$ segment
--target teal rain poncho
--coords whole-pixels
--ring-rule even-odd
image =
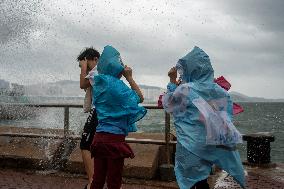
[[[241,136],[232,123],[233,105],[228,93],[214,82],[214,72],[208,55],[201,48],[195,47],[192,51],[178,61],[176,67],[183,83],[178,86],[170,82],[167,87],[167,92],[163,98],[163,106],[166,111],[173,114],[177,137],[177,142],[175,162],[175,172],[178,184],[181,189],[189,189],[197,182],[208,178],[213,164],[215,164],[227,172],[243,187],[245,182],[244,172],[241,160],[235,144],[242,142]]]
[[[135,132],[137,129],[134,123],[143,118],[147,111],[144,107],[138,105],[141,100],[135,91],[129,88],[119,77],[124,68],[122,64],[119,52],[111,46],[105,46],[97,66],[98,74],[90,73],[90,81],[93,87],[93,104],[96,108],[98,118],[99,122],[96,132],[104,132],[116,134],[122,134],[126,135],[130,132]]]

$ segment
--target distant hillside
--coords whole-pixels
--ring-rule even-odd
[[[57,96],[64,97],[83,97],[84,95],[84,90],[80,89],[79,85],[79,81],[64,80],[56,82],[30,85],[25,86],[25,94],[29,96],[49,96],[53,97]]]
[[[79,81],[65,80],[55,82],[39,84],[21,86],[24,88],[24,95],[27,96],[53,97],[76,97],[74,98],[80,97],[84,97],[84,90],[79,88]],[[162,94],[167,90],[156,86],[139,85],[144,95],[144,103],[157,103],[160,94]],[[230,94],[234,102],[284,102],[284,99],[269,99],[257,97],[250,97],[240,93],[232,91]],[[1,90],[9,90],[10,86],[9,82],[4,80],[0,80],[0,86]],[[16,85],[18,84],[13,84]]]
[[[258,97],[250,97],[240,93],[233,91],[229,93],[231,94],[230,95],[233,101],[238,102],[284,102],[284,99],[269,99]]]
[[[64,80],[52,83],[48,83],[31,85],[24,86],[25,90],[25,94],[28,96],[40,96],[59,97],[83,97],[85,93],[84,94],[84,90],[80,89],[79,86],[79,81]],[[160,94],[167,90],[159,87],[144,85],[139,85],[144,95],[144,102],[147,103],[156,103]]]
[[[144,84],[138,86],[141,88],[150,89],[162,90],[164,90],[166,89],[155,86],[144,85],[142,85]]]

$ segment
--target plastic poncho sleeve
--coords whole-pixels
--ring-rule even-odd
[[[139,120],[144,117],[147,111],[144,107],[137,105],[139,104],[141,100],[137,93],[133,90],[128,88],[122,81],[118,80],[118,82],[112,82],[110,85],[110,90],[109,92],[113,99],[112,101],[117,104],[117,107],[121,107],[120,108],[123,113],[123,110],[128,117],[128,123],[129,125],[133,124]]]
[[[187,97],[189,96],[189,85],[185,84],[178,86],[177,85],[173,83],[169,83],[167,86],[167,92],[164,96],[162,100],[163,104],[163,108],[164,108],[166,112],[171,113],[176,116],[181,112],[182,112],[186,111],[186,108],[189,102]]]

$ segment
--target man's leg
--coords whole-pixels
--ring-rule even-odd
[[[91,184],[93,179],[94,169],[94,162],[92,158],[91,159],[91,154],[89,150],[81,150],[82,157],[86,173],[87,173],[88,178],[89,182],[89,187]]]
[[[93,158],[91,158],[90,145],[89,138],[92,138],[89,136],[83,136],[87,134],[85,133],[83,133],[80,145],[81,151],[83,162],[85,169],[86,172],[88,177],[88,184],[87,189],[89,189],[92,182],[94,170],[93,171],[94,165]],[[87,135],[91,135],[89,132]]]
[[[94,165],[94,161],[91,157],[90,147],[94,136],[96,127],[98,123],[96,111],[93,109],[90,113],[85,124],[81,139],[80,146],[82,157],[85,169],[86,172],[88,177],[89,183],[87,189],[89,189],[92,182],[94,170],[93,171]]]

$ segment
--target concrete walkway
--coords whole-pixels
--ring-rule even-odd
[[[46,175],[40,172],[23,171],[9,169],[0,170],[0,189],[83,189],[87,182],[87,179],[82,177],[82,175],[67,175],[63,173],[57,173],[53,175],[51,174]],[[177,187],[175,182],[161,182],[153,181],[137,180],[133,179],[132,181],[124,179],[123,181],[124,183],[122,187],[124,189],[158,189],[167,188],[172,189]]]
[[[83,188],[87,181],[88,180],[81,175],[68,174],[64,173],[46,174],[46,172],[38,172],[23,170],[2,169],[0,172],[0,189],[78,189]],[[248,173],[247,177],[248,189],[284,189],[284,174],[283,170],[284,166],[282,164],[281,166],[273,169],[272,171],[268,169],[250,168],[247,169]],[[129,179],[123,179],[123,187],[121,188],[126,189],[174,189],[178,188],[175,182],[165,182],[149,180]],[[210,178],[211,182],[213,181],[215,182],[210,184],[212,189],[241,189],[233,180],[233,179],[222,172],[214,176],[216,178]]]
[[[47,172],[34,170],[52,170],[53,168],[50,163],[61,140],[57,139],[47,140],[43,138],[39,138],[35,139],[31,138],[13,137],[2,136],[0,139],[0,189],[70,189],[74,188],[78,189],[83,188],[88,181],[84,176],[78,174],[84,172],[80,151],[76,148],[71,154],[67,166],[68,170],[64,169],[60,169],[66,172],[58,172],[51,174]],[[149,145],[143,145],[139,146],[132,146],[136,154],[136,158],[125,163],[125,168],[126,172],[123,181],[123,189],[138,189],[142,188],[149,189],[157,189],[161,188],[178,189],[176,182],[165,182],[153,180],[156,172],[146,170],[151,170],[164,162],[161,156],[152,152],[160,152],[160,147],[157,145],[150,149]],[[251,167],[245,166],[247,173],[247,188],[252,189],[284,189],[284,164],[277,164],[276,167],[267,168]],[[209,183],[212,189],[241,189],[225,172],[215,172],[217,173],[209,177]],[[0,133],[21,133],[18,128],[10,128],[0,127]],[[30,133],[46,133],[46,130],[39,130],[30,129]],[[145,175],[139,179],[133,179],[133,177],[138,178],[137,173]],[[149,138],[157,138],[157,136],[147,136]],[[70,168],[70,165],[78,165],[74,166]],[[21,171],[24,167],[26,170]],[[59,133],[51,133],[59,135]],[[71,172],[77,174],[69,174]],[[10,129],[4,131],[3,129]],[[137,139],[139,136],[135,136]],[[153,157],[149,155],[154,155]]]

